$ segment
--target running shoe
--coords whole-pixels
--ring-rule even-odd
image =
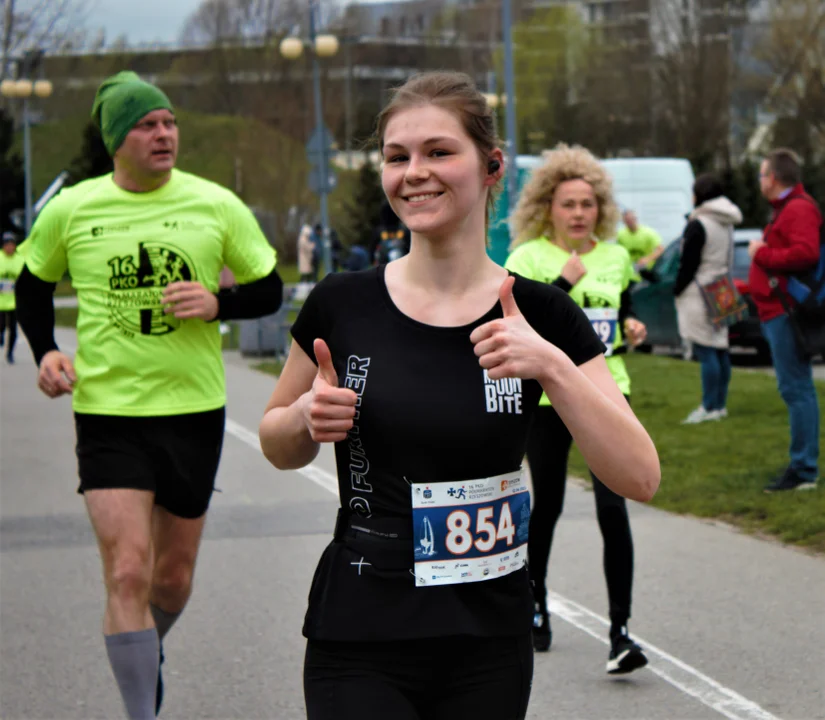
[[[700,406],[693,411],[692,411],[684,421],[682,421],[682,424],[697,424],[708,421],[715,421],[720,419],[723,417],[720,410],[707,410],[702,406]]]
[[[771,493],[795,490],[805,490],[816,489],[817,485],[816,479],[806,479],[799,476],[794,470],[789,467],[764,488],[764,492],[769,494]]]
[[[611,649],[606,668],[608,674],[624,674],[632,672],[647,665],[648,661],[640,646],[632,641],[627,635],[626,628],[622,633],[613,637],[611,641]]]
[[[534,611],[532,633],[533,644],[535,652],[545,652],[549,651],[552,640],[552,632],[550,624],[549,614],[545,605],[539,602],[535,602]]]
[[[161,644],[160,648],[159,663],[156,690],[155,715],[158,716],[163,701],[164,691],[164,686],[161,668],[165,658]]]

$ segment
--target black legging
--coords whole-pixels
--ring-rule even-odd
[[[6,352],[7,357],[12,357],[17,337],[17,330],[16,313],[13,309],[9,311],[0,311],[0,338],[4,337],[6,329],[8,328],[8,340]]]
[[[544,598],[550,550],[556,524],[563,508],[569,451],[572,443],[572,437],[554,409],[549,406],[540,406],[536,412],[528,438],[527,453],[533,485],[533,508],[530,520],[528,549],[529,575],[536,589],[536,598]],[[633,573],[633,543],[625,499],[611,491],[591,473],[593,484],[598,520],[604,543],[603,561],[609,600],[611,621],[614,627],[625,625],[630,616]]]
[[[533,671],[533,652],[530,634],[516,637],[479,637],[461,636],[399,641],[350,643],[309,640],[305,656],[304,687],[308,720],[341,720],[355,718],[362,720],[524,720],[529,700]]]

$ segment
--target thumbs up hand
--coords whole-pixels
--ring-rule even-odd
[[[303,407],[303,418],[314,442],[336,442],[345,440],[349,431],[352,427],[356,409],[357,394],[352,390],[338,387],[338,377],[333,365],[330,351],[325,341],[321,339],[315,339],[313,347],[318,365],[318,370],[311,389],[307,394]]]
[[[553,354],[561,352],[537,333],[529,324],[521,313],[513,296],[514,276],[508,276],[501,285],[499,295],[504,317],[489,322],[475,329],[469,338],[474,345],[474,351],[482,368],[487,369],[490,378],[496,380],[504,377],[540,380],[546,376],[553,361]]]

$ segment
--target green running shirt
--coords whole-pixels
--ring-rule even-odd
[[[21,272],[25,263],[24,257],[19,248],[10,256],[0,249],[0,312],[14,311],[16,307],[15,296],[15,283]]]
[[[643,258],[653,252],[653,250],[662,244],[662,239],[656,231],[649,227],[638,225],[635,233],[630,231],[626,226],[621,228],[616,237],[616,242],[627,250],[630,255],[631,261],[634,267]],[[642,279],[634,268],[633,280],[638,281]]]
[[[592,250],[579,256],[588,271],[569,292],[570,297],[583,309],[613,309],[617,312],[620,307],[622,294],[632,280],[633,268],[627,251],[619,245],[597,242]],[[506,268],[524,277],[544,283],[551,283],[558,278],[571,255],[544,237],[540,237],[517,246],[510,255],[505,264]],[[630,395],[630,380],[622,356],[612,356],[605,359],[615,381],[623,394]],[[613,348],[623,346],[622,329],[616,324]],[[540,405],[550,405],[549,399],[543,393]]]
[[[130,193],[116,186],[110,173],[63,190],[39,214],[27,244],[26,265],[33,274],[47,282],[58,282],[68,270],[78,297],[76,377],[72,406],[76,412],[120,416],[163,416],[202,412],[225,405],[225,382],[219,323],[193,319],[180,320],[163,312],[161,298],[165,285],[178,281],[196,281],[217,294],[221,268],[228,265],[241,285],[249,283],[271,274],[277,258],[250,210],[229,190],[191,174],[175,170],[167,184],[149,193]]]

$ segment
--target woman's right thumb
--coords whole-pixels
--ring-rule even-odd
[[[338,386],[338,378],[332,360],[330,351],[325,341],[319,338],[314,341],[313,347],[318,365],[319,373],[324,380],[330,385],[336,387]]]

